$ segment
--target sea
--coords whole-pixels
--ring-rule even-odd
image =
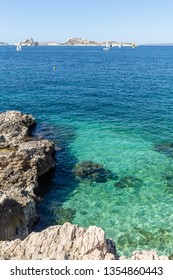
[[[37,125],[35,135],[52,140],[57,144],[56,167],[52,179],[44,182],[46,191],[38,205],[38,211],[40,218],[36,230],[42,229],[54,224],[62,224],[66,221],[85,227],[96,225],[105,231],[106,237],[114,240],[119,254],[131,255],[134,250],[153,249],[159,253],[169,255],[173,253],[173,131],[173,47],[148,46],[113,48],[109,51],[105,51],[100,47],[23,47],[19,53],[14,46],[1,46],[0,51],[0,112],[8,110],[16,110],[32,114],[36,119]],[[117,175],[116,180],[111,179],[104,182],[97,182],[90,179],[77,179],[72,172],[75,164],[84,161],[91,161],[102,165],[106,169]],[[133,182],[129,185],[128,178]]]

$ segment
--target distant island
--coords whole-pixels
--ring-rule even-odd
[[[68,38],[65,43],[63,43],[64,45],[69,46],[104,46],[106,45],[106,41],[98,42],[91,40],[84,39],[80,38]],[[136,47],[136,44],[134,43],[119,42],[115,41],[109,40],[109,44],[113,47],[125,46],[129,46],[131,47],[135,45]]]
[[[1,43],[0,41],[0,46],[5,46],[9,44],[2,42]]]
[[[69,38],[64,42],[62,43],[50,41],[42,42],[37,42],[33,40],[33,38],[29,39],[24,40],[26,41],[20,42],[21,46],[104,46],[106,45],[106,41],[101,42],[97,42],[92,40],[89,40],[81,38]],[[129,46],[129,47],[136,46],[138,46],[134,43],[130,43],[113,41],[110,40],[109,43],[112,47]],[[17,45],[17,43],[14,44]]]
[[[69,38],[64,42],[47,41],[43,42],[34,41],[33,38],[29,38],[31,39],[27,39],[24,41],[20,41],[20,45],[23,46],[100,46],[104,47],[106,44],[106,42],[110,42],[108,43],[113,47],[128,47],[147,46],[173,46],[173,43],[149,43],[137,44],[133,42],[120,42],[112,40],[99,42],[92,40],[85,39],[81,38]],[[15,45],[19,44],[17,42],[14,44],[9,44],[4,42],[0,42],[0,46]]]

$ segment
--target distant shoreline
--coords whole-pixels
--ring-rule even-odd
[[[27,39],[24,41],[19,41],[13,44],[9,44],[2,42],[0,42],[0,45],[13,45],[17,46],[19,43],[22,47],[25,46],[99,46],[104,47],[108,44],[112,47],[122,47],[126,46],[130,47],[134,47],[139,46],[134,42],[119,42],[111,40],[110,40],[99,42],[91,40],[89,40],[81,38],[69,38],[64,42],[61,43],[52,41],[38,42],[33,40],[33,38],[29,38],[31,39]]]
[[[22,47],[102,47],[103,49],[104,45],[70,45],[62,44],[52,45],[46,44],[48,45],[44,44],[39,44],[41,45],[35,46],[22,45]],[[141,44],[134,46],[137,47],[173,47],[173,43],[171,44]],[[0,44],[0,47],[8,47],[6,46],[12,47],[16,47],[16,45],[14,44]],[[122,45],[122,47],[131,47],[132,49],[132,45]],[[116,45],[118,46],[113,46],[113,48],[117,48],[120,46]]]
[[[33,38],[29,38],[31,39],[27,39],[24,41],[19,41],[13,44],[10,44],[0,41],[0,46],[16,46],[19,44],[23,47],[27,46],[28,47],[39,46],[43,47],[44,46],[60,46],[69,47],[67,46],[73,47],[71,46],[78,47],[105,47],[108,43],[110,46],[111,47],[120,47],[118,48],[125,47],[132,47],[132,48],[141,46],[150,47],[155,47],[159,46],[162,47],[169,46],[173,46],[173,43],[148,43],[138,44],[134,42],[120,42],[112,40],[108,40],[99,42],[92,40],[85,39],[81,38],[69,38],[64,42],[46,41],[42,42],[34,41]]]

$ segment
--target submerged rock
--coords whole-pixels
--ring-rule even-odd
[[[73,169],[73,174],[79,179],[88,179],[95,182],[100,183],[104,183],[108,181],[109,180],[117,180],[118,178],[118,176],[112,172],[104,168],[103,165],[91,162],[92,161],[84,161],[80,163],[78,163],[76,164]]]
[[[167,179],[166,187],[171,188],[173,189],[173,178],[169,178],[171,179]]]
[[[127,176],[123,178],[119,181],[114,184],[115,187],[124,188],[129,188],[140,187],[142,184],[142,180],[136,177],[132,176]]]
[[[165,181],[164,188],[165,186],[165,191],[170,192],[170,193],[173,192],[173,169],[171,165],[169,168],[167,168],[163,174],[163,180]]]
[[[106,239],[105,233],[102,229],[95,226],[91,226],[87,228],[83,228],[69,223],[66,223],[63,225],[52,226],[41,232],[36,233],[34,232],[30,234],[27,238],[22,241],[18,239],[14,241],[8,242],[0,242],[0,259],[5,259],[42,260],[50,259],[51,260],[113,260],[118,258],[114,242],[110,239]]]
[[[154,149],[156,151],[164,154],[170,157],[173,157],[173,143],[162,143],[158,144],[155,144]]]
[[[0,240],[11,240],[17,238],[23,239],[25,237],[30,233],[33,225],[37,218],[35,207],[35,190],[39,191],[38,179],[54,167],[53,153],[54,151],[54,143],[46,140],[34,141],[30,135],[29,128],[36,122],[32,116],[33,115],[27,115],[14,111],[9,111],[0,114],[0,138],[4,140],[0,142],[0,221]]]
[[[171,178],[167,178],[166,181],[165,187],[165,191],[169,193],[173,193],[173,178],[169,177]]]
[[[72,208],[67,208],[59,207],[56,211],[56,216],[58,216],[57,223],[58,224],[62,225],[63,224],[66,222],[68,222],[72,223],[76,213],[76,210],[70,209]]]
[[[131,257],[127,258],[128,257],[122,256],[118,259],[120,260],[168,260],[168,257],[164,255],[159,256],[155,250],[144,250],[142,251],[134,251]]]
[[[68,144],[75,138],[75,129],[70,126],[64,125],[52,125],[44,123],[39,123],[41,124],[37,124],[34,130],[33,135],[37,137],[37,138],[44,139],[44,138],[53,140],[55,143],[57,142],[64,145],[65,144],[63,143]]]

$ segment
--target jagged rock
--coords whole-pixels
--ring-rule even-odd
[[[124,188],[139,187],[141,186],[142,182],[143,181],[135,177],[131,176],[127,176],[123,178],[119,181],[114,184],[115,187]]]
[[[52,156],[53,147],[53,143],[45,140],[40,141],[30,141],[25,143],[23,142],[18,146],[16,148],[0,149],[0,190],[9,190],[9,188],[15,188],[24,189],[30,190],[32,184],[33,188],[37,186],[37,181],[38,177],[47,172],[54,167],[54,162]]]
[[[0,192],[0,240],[11,240],[19,237],[19,238],[23,239],[30,233],[31,229],[37,218],[35,207],[35,189],[38,193],[39,188],[38,181],[41,176],[46,173],[54,167],[54,161],[52,156],[54,151],[54,143],[47,140],[43,140],[37,141],[32,139],[30,135],[29,128],[32,127],[35,121],[32,115],[27,115],[14,111],[9,111],[0,114]]]
[[[105,233],[102,229],[95,226],[91,226],[87,228],[83,228],[69,223],[65,223],[64,225],[60,226],[61,225],[52,226],[42,231],[37,233],[33,232],[29,235],[23,240],[17,239],[13,241],[0,241],[0,259],[23,260],[85,260],[117,260],[115,259],[124,260],[165,260],[172,259],[172,255],[168,258],[167,256],[161,255],[160,256],[153,250],[134,251],[132,256],[128,257],[124,256],[118,256],[114,242],[110,239],[106,239]]]
[[[5,147],[12,146],[18,143],[28,137],[29,137],[29,132],[28,128],[34,125],[35,124],[35,120],[32,115],[27,115],[17,111],[7,111],[5,112],[0,114],[0,136],[3,141],[1,139],[0,147]]]
[[[98,183],[104,183],[108,180],[116,180],[118,177],[110,171],[105,169],[104,169],[103,165],[91,162],[92,161],[84,161],[80,163],[78,163],[74,166],[73,171],[74,175],[79,179],[88,179],[94,181]]]
[[[105,260],[103,259],[111,260],[118,259],[118,257],[115,246],[114,242],[111,240],[106,238],[104,231],[102,229],[95,226],[91,226],[88,228],[83,228],[66,222],[63,226],[52,226],[41,232],[37,233],[33,232],[22,241],[18,239],[14,241],[8,242],[0,242],[0,259],[26,259],[43,260],[47,259],[54,260],[58,259],[69,260],[86,260],[90,259],[94,260]]]

